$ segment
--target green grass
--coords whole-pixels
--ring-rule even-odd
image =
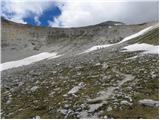
[[[157,28],[155,29],[140,37],[136,38],[136,41],[139,43],[146,43],[154,45],[159,45],[159,28]]]

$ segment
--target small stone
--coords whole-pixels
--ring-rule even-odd
[[[54,91],[49,94],[50,98],[51,96],[52,98],[55,93],[55,91]]]
[[[112,107],[110,105],[107,109],[108,113],[110,111],[112,111]]]
[[[65,94],[64,93],[63,97],[67,97],[69,95]]]
[[[77,74],[78,76],[81,75],[81,72],[78,72]]]
[[[66,109],[68,109],[70,106],[71,105],[65,104],[64,107]]]
[[[82,109],[85,109],[87,105],[86,104],[82,104],[80,105]]]
[[[129,101],[123,100],[125,101],[121,101],[121,104],[126,105],[132,105],[132,103],[127,102]]]
[[[40,119],[40,116],[36,116],[35,119]]]
[[[35,86],[31,88],[31,91],[34,92],[40,87],[37,86]]]
[[[96,63],[95,66],[97,66],[102,65],[100,63]]]
[[[105,119],[109,118],[105,115],[104,118]]]
[[[108,67],[109,66],[105,63],[103,63],[102,66],[103,69],[107,69]]]
[[[25,83],[21,82],[20,82],[18,86],[19,87],[23,85]]]
[[[56,71],[52,71],[53,74],[56,74],[58,72]]]
[[[102,80],[106,80],[108,77],[107,76],[103,76]]]
[[[12,98],[10,96],[6,103],[7,105],[11,103],[12,102]]]
[[[79,112],[82,111],[82,108],[80,107],[75,110]]]
[[[57,111],[65,115],[66,113],[67,115],[67,110],[65,109],[60,109]]]

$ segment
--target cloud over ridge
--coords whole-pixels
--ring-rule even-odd
[[[2,16],[3,16],[13,21],[21,23],[26,23],[23,19],[26,17],[34,17],[34,21],[39,25],[40,25],[39,17],[44,13],[42,12],[54,6],[56,6],[60,9],[61,13],[58,17],[53,15],[53,20],[49,20],[45,20],[48,21],[49,26],[56,27],[77,27],[90,25],[95,24],[102,22],[111,20],[114,21],[118,21],[123,22],[129,24],[133,24],[145,22],[150,21],[154,21],[158,20],[158,0],[129,0],[98,0],[100,1],[94,0],[2,0]]]

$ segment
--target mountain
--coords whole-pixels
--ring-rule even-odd
[[[74,54],[78,53],[94,45],[115,43],[121,40],[125,37],[130,35],[148,26],[146,25],[135,25],[123,26],[125,25],[117,26],[108,26],[109,22],[103,23],[99,25],[85,27],[79,28],[56,28],[38,27],[34,27],[32,26],[19,24],[4,20],[2,20],[2,62],[5,62],[13,60],[22,59],[29,56],[40,53],[44,51],[50,52],[53,51],[57,51],[61,54],[62,54],[67,51],[68,52],[64,54],[69,54],[69,55],[74,52]],[[116,22],[112,23],[113,24],[118,23]]]
[[[125,25],[125,24],[121,22],[111,21],[106,21],[108,22],[104,22],[96,25],[99,26],[112,26],[121,25]]]
[[[159,87],[158,82],[159,74],[159,59],[158,55],[159,39],[159,27],[157,22],[152,22],[134,25],[129,25],[119,22],[111,21],[89,26],[77,28],[61,28],[37,27],[15,23],[4,19],[1,19],[1,32],[2,36],[1,41],[1,53],[2,59],[1,68],[2,90],[1,94],[2,104],[1,108],[2,114],[2,118],[49,118],[51,119],[62,118],[127,118],[131,119],[135,118],[158,118],[158,111]]]

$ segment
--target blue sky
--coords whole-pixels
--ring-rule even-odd
[[[43,26],[48,26],[49,25],[48,21],[53,21],[54,23],[54,17],[58,17],[61,13],[60,9],[56,6],[52,7],[43,11],[42,15],[39,17],[39,21],[40,25],[39,23],[38,25]],[[29,24],[33,25],[37,25],[37,24],[35,20],[34,21],[34,17],[37,16],[33,14],[28,17],[25,17],[23,20]]]
[[[54,22],[54,18],[59,16],[61,15],[61,11],[54,1],[52,0],[50,0],[46,2],[42,0],[23,0],[2,0],[2,5],[1,3],[2,9],[2,16],[6,18],[7,19],[11,19],[9,20],[13,21],[26,24],[34,25],[45,26],[49,26],[49,21],[50,21]]]
[[[28,24],[40,26],[62,27],[78,27],[96,24],[99,23],[106,21],[116,21],[123,22],[127,24],[133,24],[146,22],[151,21],[157,21],[158,19],[158,0],[1,0],[1,4],[2,10],[1,15],[5,17],[5,18],[18,23]]]

